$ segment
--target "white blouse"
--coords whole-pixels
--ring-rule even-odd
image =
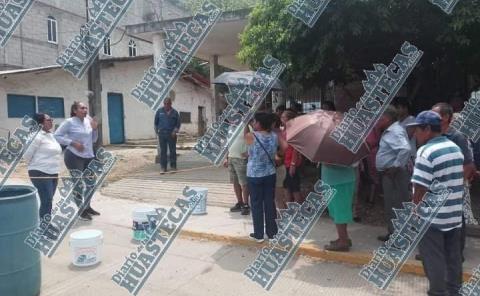
[[[58,174],[60,171],[60,167],[62,151],[60,144],[56,140],[53,134],[49,132],[42,130],[37,135],[28,148],[23,157],[27,161],[28,165],[28,170],[37,170],[47,174]]]
[[[83,121],[76,117],[69,118],[65,120],[55,132],[55,137],[60,144],[67,146],[67,149],[71,151],[74,154],[82,158],[94,158],[93,144],[98,140],[98,134],[97,130],[93,130],[91,126],[91,120],[87,115]],[[80,152],[71,145],[72,141],[74,141],[83,144],[84,150]]]

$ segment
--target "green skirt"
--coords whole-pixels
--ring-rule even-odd
[[[330,202],[328,206],[329,215],[333,220],[335,224],[347,224],[353,222],[353,214],[352,210],[353,206],[353,198],[355,186],[355,182],[349,182],[335,185],[331,185],[331,187],[337,190],[337,191],[333,198]]]

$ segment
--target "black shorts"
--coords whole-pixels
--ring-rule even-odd
[[[286,168],[287,174],[286,172],[286,177],[283,183],[283,187],[289,190],[289,192],[300,192],[300,176],[298,172],[298,167],[296,170],[294,175],[292,177],[289,172],[289,168]]]

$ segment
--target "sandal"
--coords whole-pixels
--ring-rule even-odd
[[[329,240],[329,244],[338,244],[339,239],[336,240],[330,241]],[[348,239],[348,246],[351,247],[352,247],[352,240],[350,239]]]
[[[348,252],[350,249],[351,248],[347,245],[340,245],[336,242],[324,246],[324,249],[328,251],[341,252]]]

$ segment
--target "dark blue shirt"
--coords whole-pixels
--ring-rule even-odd
[[[467,138],[461,133],[453,129],[449,129],[446,134],[445,134],[447,138],[453,142],[458,146],[459,146],[464,156],[464,165],[467,165],[473,162],[473,150],[471,145]]]
[[[165,134],[169,134],[173,132],[174,130],[178,131],[180,128],[181,123],[179,114],[176,110],[172,108],[168,114],[167,113],[164,109],[164,107],[162,107],[156,112],[154,124],[156,129],[158,133]]]

